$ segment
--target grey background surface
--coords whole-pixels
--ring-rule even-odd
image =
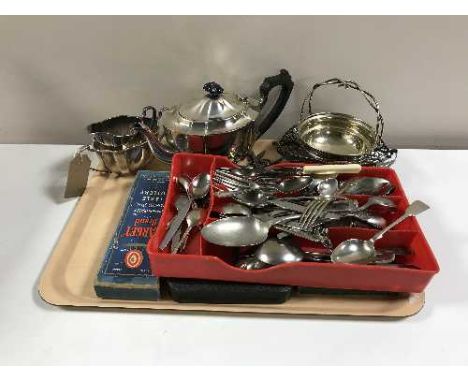
[[[211,80],[219,81],[226,89],[251,95],[255,93],[264,76],[273,74],[284,66],[293,75],[296,85],[285,111],[269,133],[269,137],[277,137],[297,120],[301,101],[306,93],[307,86],[332,77],[356,80],[380,100],[386,124],[386,143],[400,147],[468,147],[467,107],[468,63],[468,18],[455,16],[274,16],[186,16],[17,16],[1,16],[0,24],[0,143],[87,143],[85,125],[117,114],[138,114],[144,105],[169,106],[200,94],[202,83]],[[372,113],[358,94],[328,88],[318,93],[313,109],[349,112],[374,122]]]

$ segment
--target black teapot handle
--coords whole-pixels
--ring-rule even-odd
[[[271,126],[282,112],[288,100],[293,88],[294,84],[288,71],[284,69],[281,69],[280,73],[274,76],[266,77],[260,87],[261,105],[259,105],[263,108],[267,102],[270,91],[277,86],[281,86],[281,91],[274,105],[268,114],[257,123],[256,130],[257,138],[264,134]]]

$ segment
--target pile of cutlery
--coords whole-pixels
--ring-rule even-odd
[[[330,249],[332,244],[328,236],[328,227],[333,226],[363,226],[380,230],[386,226],[386,218],[368,211],[370,207],[377,205],[384,209],[395,209],[396,205],[392,200],[383,196],[392,192],[394,187],[387,179],[371,177],[356,176],[340,182],[336,175],[343,173],[358,173],[361,166],[351,165],[329,165],[325,166],[250,168],[219,167],[214,171],[213,184],[216,189],[215,197],[228,199],[226,210],[218,211],[218,215],[221,219],[201,229],[204,239],[215,244],[227,246],[240,246],[256,245],[265,237],[264,231],[274,227],[279,232],[278,237],[282,239],[293,236],[319,243]],[[367,202],[360,206],[351,195],[369,195]]]

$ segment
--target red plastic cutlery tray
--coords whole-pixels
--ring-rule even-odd
[[[191,178],[202,172],[211,173],[212,177],[217,167],[236,167],[226,157],[197,154],[180,153],[173,157],[170,181],[163,214],[155,234],[149,240],[147,249],[150,257],[152,272],[156,276],[167,277],[233,281],[251,283],[275,284],[322,288],[404,292],[422,292],[439,269],[436,259],[416,219],[411,217],[392,229],[380,240],[376,242],[376,248],[397,247],[405,247],[409,254],[404,256],[398,256],[397,262],[412,266],[407,268],[378,265],[358,265],[352,264],[299,262],[283,264],[259,270],[244,270],[235,266],[238,256],[253,250],[257,247],[232,248],[215,245],[203,240],[199,230],[193,230],[187,243],[184,253],[171,255],[169,249],[159,250],[159,244],[164,236],[169,222],[175,215],[174,201],[178,194],[185,193],[176,182],[176,177],[183,175]],[[368,176],[385,178],[392,182],[396,189],[387,197],[393,200],[397,206],[396,210],[388,211],[377,207],[373,211],[385,217],[389,223],[399,217],[409,204],[400,182],[394,170],[387,168],[364,167],[359,175],[340,175],[338,179],[344,179],[354,176]],[[334,246],[349,238],[369,239],[378,231],[373,229],[345,227],[330,227],[329,236]],[[212,186],[207,207],[205,224],[215,220],[215,212],[220,210],[223,204],[231,202],[229,198],[218,199],[214,195],[216,189]],[[322,248],[320,244],[295,237],[292,241],[306,251]],[[366,202],[369,196],[365,195],[352,195],[361,205]],[[281,163],[275,167],[295,167],[305,165],[296,163]],[[274,236],[277,232],[273,229],[270,234]]]

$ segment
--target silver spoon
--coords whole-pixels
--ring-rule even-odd
[[[242,260],[237,263],[236,266],[242,269],[247,270],[253,270],[262,269],[269,266],[270,265],[266,264],[259,260],[254,257],[249,257],[247,258]]]
[[[376,250],[376,257],[372,260],[365,264],[373,264],[378,265],[385,264],[389,264],[393,263],[396,257],[395,252],[391,249],[384,250]],[[317,256],[306,253],[307,256],[304,257],[304,261],[313,262],[328,263],[332,263],[331,259],[330,254]]]
[[[179,176],[177,179],[177,181],[182,187],[185,191],[187,195],[187,196],[191,197],[191,182],[187,177],[183,176]]]
[[[236,203],[228,203],[221,208],[221,212],[220,214],[225,217],[230,216],[251,216],[252,214],[250,208],[244,205]]]
[[[253,167],[251,166],[242,166],[244,167],[232,168],[226,168],[227,170],[228,171],[235,175],[245,177],[252,177],[256,176],[260,174],[260,172]]]
[[[373,215],[369,214],[353,214],[352,217],[366,224],[367,224],[376,229],[382,229],[387,226],[387,222],[386,219],[380,216]]]
[[[259,189],[251,189],[242,191],[238,192],[231,193],[231,198],[249,207],[261,207],[265,205],[271,197],[271,194],[265,192]]]
[[[286,193],[292,193],[301,191],[307,188],[312,183],[313,179],[309,176],[303,176],[299,177],[288,178],[283,180],[278,184],[277,184],[276,188],[279,192]]]
[[[374,205],[378,205],[384,207],[391,208],[395,208],[396,206],[393,200],[386,198],[378,196],[374,196],[369,198],[367,202],[361,206],[355,209],[354,211],[363,211],[370,207]]]
[[[191,180],[190,187],[190,192],[194,199],[197,200],[202,199],[208,195],[210,188],[211,178],[210,174],[206,173],[200,173]]]
[[[303,213],[305,207],[280,199],[276,199],[271,193],[266,192],[259,189],[251,189],[235,192],[230,193],[229,196],[236,201],[251,208],[261,208],[266,206],[270,204],[274,205],[282,209]],[[221,194],[222,198],[228,195]],[[217,194],[218,198],[220,194],[218,192]]]
[[[185,176],[181,176],[176,178],[176,180],[178,184],[182,186],[182,187],[185,191],[187,196],[191,202],[192,204],[192,198],[190,189],[191,185],[191,181],[186,177]],[[179,227],[174,233],[171,239],[171,252],[173,251],[180,239],[181,235],[182,228],[180,225]]]
[[[289,215],[265,220],[261,220],[252,216],[236,216],[220,219],[209,224],[203,227],[201,231],[202,237],[209,242],[218,245],[228,247],[240,247],[260,244],[267,240],[269,231],[273,226],[282,222],[299,218],[301,215]]]
[[[328,178],[323,180],[317,185],[316,189],[319,194],[326,197],[334,195],[337,192],[339,184],[337,179],[335,178]]]
[[[369,240],[351,239],[346,240],[339,244],[332,252],[331,258],[333,262],[350,263],[367,263],[373,260],[376,256],[376,252],[374,243],[381,238],[384,234],[410,216],[415,216],[429,209],[427,205],[421,201],[417,200],[408,206],[404,214],[399,218],[382,230],[378,232]]]
[[[270,238],[264,243],[254,252],[253,257],[262,262],[270,266],[278,265],[279,264],[305,261],[316,262],[331,262],[331,253],[329,250],[310,252],[305,252],[298,247],[283,240],[279,240],[274,238]],[[396,250],[390,249],[378,250],[375,258],[370,264],[387,264],[391,263],[395,260]]]
[[[302,212],[303,207],[299,205],[295,205],[287,201],[272,199],[273,195],[259,189],[247,189],[249,190],[226,191],[218,191],[214,194],[218,198],[227,198],[229,197],[241,204],[251,208],[260,208],[264,207],[269,204],[273,204],[283,209],[287,209],[298,212]]]
[[[221,168],[216,170],[214,180],[216,184],[221,185],[228,189],[234,190],[241,189],[257,188],[261,188],[261,186],[253,180],[249,178],[241,176],[236,175],[228,171],[224,170]]]
[[[198,208],[191,210],[187,215],[185,219],[187,226],[183,234],[180,238],[177,243],[172,249],[171,254],[179,253],[179,250],[183,250],[184,245],[183,244],[187,242],[188,237],[190,233],[193,228],[201,223],[203,216],[203,210]]]
[[[376,253],[376,257],[372,263],[370,264],[389,264],[394,262],[396,257],[396,253],[390,250],[377,250]]]
[[[385,194],[389,190],[394,188],[388,180],[381,178],[376,178],[366,177],[364,178],[354,178],[345,182],[340,187],[338,180],[335,178],[329,178],[322,181],[317,185],[316,189],[319,194],[323,196],[331,196],[335,194],[341,194],[345,193],[350,194],[359,194],[380,195],[381,193]],[[373,204],[379,203],[377,202]]]
[[[328,212],[322,219],[317,221],[310,229],[320,225],[326,224],[330,225],[339,221],[346,218],[351,218],[356,219],[377,229],[381,229],[385,227],[387,223],[386,219],[380,216],[372,215],[367,213],[363,213],[359,211],[357,211],[361,213],[357,213],[354,211],[344,211],[340,213],[332,212]]]
[[[247,178],[240,179],[230,178],[218,172],[216,180],[225,186],[236,189],[256,189],[267,188],[274,192],[274,191],[284,193],[293,193],[301,191],[307,188],[313,179],[309,176],[291,177],[284,179],[277,183],[276,180],[267,182],[267,179],[259,179],[258,181],[250,180]],[[236,175],[231,173],[229,174]]]
[[[355,178],[352,178],[344,182],[340,185],[339,194],[356,194],[379,195],[385,195],[390,193],[394,188],[390,181],[386,179],[382,178],[370,177],[359,177]]]
[[[304,258],[304,253],[301,249],[282,240],[278,240],[277,238],[270,238],[261,245],[254,253],[254,257],[259,260],[267,264],[272,265],[276,265],[281,263],[300,262]]]
[[[280,240],[276,238],[270,238],[261,245],[254,253],[254,257],[266,264],[271,265],[277,265],[283,263],[299,262],[308,256],[322,256],[321,252],[306,253],[298,247],[283,240]],[[325,253],[329,256],[331,252],[327,251]]]

